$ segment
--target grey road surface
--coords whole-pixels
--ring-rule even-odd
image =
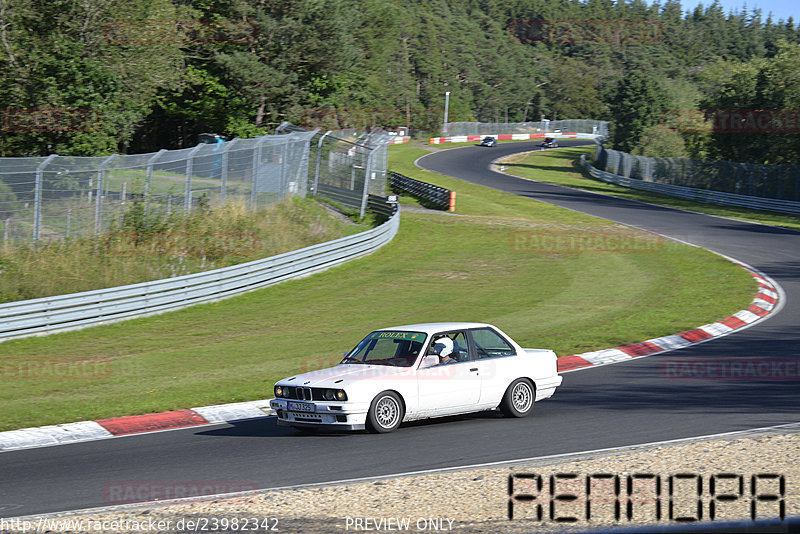
[[[276,425],[274,418],[125,437],[86,443],[0,453],[0,518],[117,504],[121,496],[135,496],[144,501],[167,488],[188,488],[213,485],[234,490],[241,487],[270,488],[527,458],[665,440],[800,421],[800,383],[797,378],[778,381],[706,381],[665,379],[660,367],[662,355],[565,374],[564,383],[553,398],[537,405],[533,417],[510,421],[493,412],[410,424],[389,435],[341,434],[307,436]],[[735,257],[774,277],[787,292],[785,309],[766,322],[718,340],[670,353],[683,359],[767,357],[797,361],[800,350],[800,232],[721,219],[514,178],[486,170],[490,161],[500,155],[532,149],[535,143],[507,143],[494,148],[470,147],[439,152],[421,159],[421,166],[475,183],[658,232]]]

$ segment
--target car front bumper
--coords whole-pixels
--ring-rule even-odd
[[[310,428],[327,428],[345,430],[365,430],[367,412],[369,408],[368,404],[362,405],[357,403],[339,402],[303,402],[286,399],[274,399],[270,401],[270,406],[276,413],[279,425]],[[313,407],[312,411],[290,409],[290,403],[300,405],[307,407]]]

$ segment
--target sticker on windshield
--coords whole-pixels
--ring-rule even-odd
[[[419,332],[389,331],[377,331],[372,333],[368,337],[368,339],[395,339],[408,340],[418,342],[423,342],[426,336],[426,334]]]

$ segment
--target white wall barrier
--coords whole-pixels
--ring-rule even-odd
[[[587,161],[585,155],[581,155],[581,163],[592,176],[606,182],[635,189],[650,191],[704,203],[708,203],[800,215],[800,202],[759,197],[716,191],[642,180],[618,175],[597,169]]]

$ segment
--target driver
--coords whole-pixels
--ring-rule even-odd
[[[434,341],[431,349],[431,353],[439,357],[439,363],[442,364],[454,363],[458,361],[450,357],[453,351],[454,345],[452,340],[445,336]]]

